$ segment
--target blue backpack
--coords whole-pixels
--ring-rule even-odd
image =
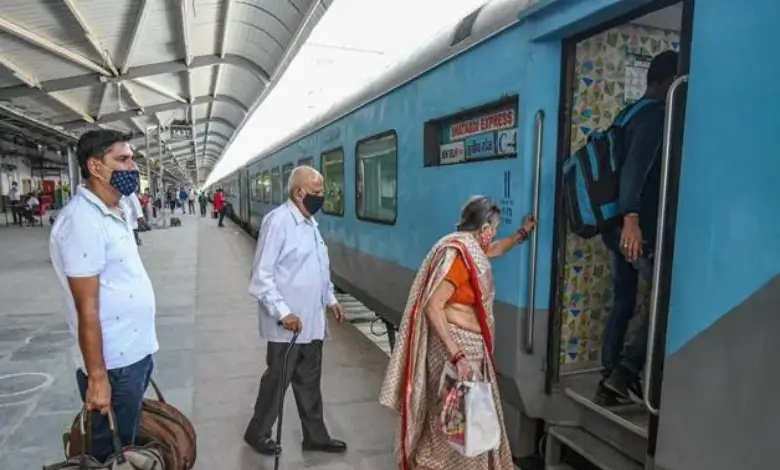
[[[606,131],[596,130],[589,135],[587,143],[563,162],[563,196],[567,220],[571,232],[587,239],[619,225],[621,218],[618,205],[619,193],[620,170],[625,159],[624,128],[632,118],[649,104],[658,102],[651,99],[643,99],[624,109]]]

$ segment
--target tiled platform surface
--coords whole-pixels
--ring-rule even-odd
[[[158,310],[158,335],[162,349],[156,356],[156,379],[169,400],[192,418],[198,433],[198,470],[256,470],[273,467],[273,459],[257,455],[242,442],[243,430],[250,416],[259,379],[264,367],[264,345],[257,336],[256,307],[245,291],[255,244],[231,225],[219,230],[213,221],[184,215],[182,227],[144,233],[141,251],[156,290]],[[61,437],[80,405],[73,370],[67,353],[71,343],[64,319],[62,298],[48,258],[48,228],[0,227],[0,469],[40,469],[42,464],[62,460]],[[392,445],[396,416],[376,403],[378,391],[388,356],[350,325],[331,327],[332,336],[325,349],[323,384],[326,422],[333,437],[347,440],[350,452],[342,456],[302,453],[300,424],[292,395],[288,392],[285,410],[283,468],[287,470],[311,469],[334,470],[345,469],[392,470]]]

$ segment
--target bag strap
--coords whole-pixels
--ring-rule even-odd
[[[160,389],[154,380],[150,378],[150,384],[154,391],[158,401],[161,403],[166,403],[166,402]]]
[[[659,102],[654,99],[648,98],[644,98],[636,102],[631,105],[622,112],[615,121],[614,125],[620,127],[625,126],[633,117],[650,104],[657,103]]]

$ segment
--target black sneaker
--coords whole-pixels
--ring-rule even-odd
[[[604,407],[611,407],[623,405],[625,403],[621,400],[620,396],[611,390],[605,387],[603,379],[599,384],[597,390],[595,397],[593,401],[596,405]]]
[[[622,366],[617,366],[612,372],[608,378],[603,382],[605,387],[623,398],[640,403],[643,401],[643,396],[641,383],[638,377],[626,368]]]

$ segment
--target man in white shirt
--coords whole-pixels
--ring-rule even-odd
[[[244,440],[260,454],[274,455],[277,443],[271,438],[271,429],[279,413],[278,406],[280,388],[283,384],[285,389],[291,382],[303,429],[303,450],[339,453],[346,451],[346,443],[330,438],[323,419],[323,405],[320,386],[323,342],[328,333],[326,310],[330,310],[341,324],[345,315],[335,296],[331,281],[328,253],[313,216],[321,207],[324,199],[322,175],[310,166],[302,166],[293,170],[289,182],[289,199],[264,217],[259,236],[249,289],[250,294],[259,301],[259,327],[261,336],[268,341],[266,358],[267,368],[261,379],[253,416],[246,430]],[[282,370],[282,362],[294,330],[299,332],[298,341],[291,351],[286,372]]]
[[[74,197],[60,212],[52,229],[50,240],[51,259],[62,288],[66,304],[70,330],[76,342],[73,356],[77,369],[76,375],[80,393],[88,410],[94,411],[92,421],[92,456],[103,461],[113,450],[106,414],[113,409],[122,446],[132,444],[137,433],[143,396],[152,374],[153,366],[152,356],[158,349],[155,327],[155,296],[151,282],[139,255],[121,198],[132,194],[138,186],[139,175],[127,137],[118,131],[102,129],[86,132],[79,140],[76,154],[81,173],[86,185],[79,187]]]
[[[21,209],[21,194],[18,185],[16,181],[12,181],[10,189],[8,193],[9,200],[14,224],[22,225],[22,219],[19,213]]]

